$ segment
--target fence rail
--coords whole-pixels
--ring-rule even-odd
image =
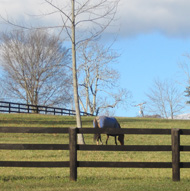
[[[76,114],[75,110],[73,110],[62,108],[52,107],[37,105],[26,104],[10,102],[0,101],[0,112],[11,113],[38,113],[45,114],[62,115],[67,115],[71,116],[72,115],[76,115]],[[85,112],[80,112],[82,116],[83,115],[92,115],[92,114]]]
[[[99,168],[103,167],[114,168],[172,168],[172,177],[173,181],[180,181],[180,168],[190,168],[190,162],[180,162],[180,152],[186,151],[190,151],[190,145],[180,145],[180,135],[190,135],[190,130],[186,129],[120,129],[113,131],[113,129],[100,129],[86,128],[82,129],[74,128],[42,128],[8,127],[0,127],[0,133],[58,133],[69,134],[69,144],[0,144],[0,150],[70,150],[70,161],[58,161],[54,162],[44,161],[32,161],[34,162],[26,161],[0,161],[0,167],[31,167],[42,168],[47,167],[51,168],[56,167],[70,167],[70,180],[75,181],[77,180],[77,167],[94,167]],[[77,133],[90,134],[98,133],[107,134],[150,134],[159,135],[157,134],[171,135],[172,145],[127,145],[123,146],[109,145],[77,145]],[[104,161],[106,162],[98,161],[77,161],[77,150],[88,151],[142,151],[155,151],[153,152],[161,151],[165,152],[170,151],[172,152],[172,162],[116,162]]]

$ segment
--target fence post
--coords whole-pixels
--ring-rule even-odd
[[[172,146],[172,177],[173,181],[180,181],[180,136],[179,129],[171,129]]]
[[[30,106],[28,104],[28,113],[30,113]]]
[[[20,113],[20,104],[18,104],[18,113]]]
[[[9,113],[11,113],[11,103],[9,103]]]
[[[76,181],[77,179],[77,128],[70,128],[69,131],[69,141],[70,157],[70,180],[72,181]]]

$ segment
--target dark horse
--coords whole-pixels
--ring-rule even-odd
[[[119,123],[118,122],[114,117],[99,116],[97,117],[93,120],[93,124],[94,128],[113,128],[118,129],[116,128],[121,128]],[[115,138],[115,143],[117,146],[117,142],[116,138],[118,135],[118,140],[122,146],[123,144],[124,146],[124,134],[113,135],[111,134],[107,134],[106,144],[106,146],[109,138],[109,136],[114,136]],[[99,134],[95,134],[94,137],[94,141],[96,141],[98,146],[99,142],[100,139],[101,144],[103,144],[101,139],[101,135]]]

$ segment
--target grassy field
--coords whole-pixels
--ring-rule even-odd
[[[172,191],[176,190],[185,191],[190,191],[190,169],[181,169],[181,182],[172,182],[172,169],[158,169],[108,168],[78,168],[78,182],[69,182],[69,168],[0,168],[0,191],[10,190],[21,191],[76,191],[136,191],[143,190],[166,191],[164,190]],[[71,127],[75,126],[75,117],[56,116],[28,114],[0,114],[0,127]],[[80,151],[78,154],[78,160],[89,161],[105,161],[152,162],[171,162],[171,152],[101,152]],[[69,161],[69,151],[18,151],[0,150],[0,160],[5,161]],[[169,120],[157,119],[135,118],[118,118],[122,128],[173,128],[190,129],[190,121],[184,120]],[[48,134],[6,134],[0,133],[0,143],[36,143],[69,144],[68,135]],[[132,145],[156,145],[171,145],[171,137],[167,135],[125,135],[125,144]],[[93,117],[82,117],[83,127],[92,127],[92,123]],[[181,162],[190,162],[190,152],[181,153]],[[190,136],[181,136],[181,145],[190,145]],[[84,136],[86,144],[93,144],[93,135],[86,135]],[[108,144],[114,144],[114,140],[111,136]],[[105,136],[103,135],[103,141],[105,142]]]

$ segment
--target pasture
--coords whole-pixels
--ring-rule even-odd
[[[158,190],[162,191],[181,190],[186,191],[190,190],[190,169],[181,169],[181,182],[173,182],[171,177],[172,175],[172,169],[160,169],[106,168],[78,168],[78,182],[69,182],[69,168],[0,168],[0,190],[31,191],[52,191],[68,190],[85,191],[85,190],[92,191],[116,191],[114,190],[121,191]],[[71,127],[75,126],[75,117],[71,116],[67,117],[63,116],[39,115],[35,114],[0,114],[0,127]],[[105,161],[152,162],[171,162],[171,152],[112,152],[108,151],[106,152],[98,151],[94,152],[88,151],[79,151],[78,156],[79,160],[92,161]],[[4,161],[8,160],[33,161],[69,161],[69,151],[18,151],[0,150],[0,160]],[[190,121],[184,120],[171,120],[157,119],[135,118],[117,118],[120,123],[122,128],[173,128],[190,129]],[[42,143],[47,144],[51,143],[64,144],[68,144],[69,140],[68,135],[60,134],[8,134],[0,133],[0,143],[16,143],[20,144],[29,143]],[[125,144],[132,145],[171,145],[171,136],[161,135],[125,135]],[[93,117],[82,117],[83,127],[92,127],[92,123]],[[184,151],[181,155],[181,162],[190,162],[190,153]],[[186,145],[190,145],[190,136],[181,136],[181,144]],[[89,144],[93,144],[93,135],[84,135],[85,142]],[[109,144],[114,144],[114,138],[110,136]],[[106,135],[102,135],[103,142],[105,143]]]

